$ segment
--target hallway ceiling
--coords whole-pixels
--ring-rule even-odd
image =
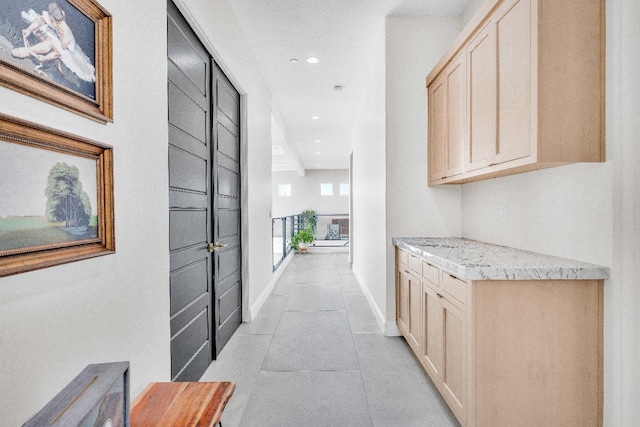
[[[372,86],[369,82],[383,82],[384,71],[383,62],[385,17],[389,15],[407,16],[422,15],[461,15],[470,0],[273,0],[267,1],[245,0],[230,0],[273,96],[274,123],[273,140],[273,170],[348,169],[353,125],[367,102],[367,90],[385,90]],[[319,63],[309,64],[306,59],[313,56],[319,59]]]

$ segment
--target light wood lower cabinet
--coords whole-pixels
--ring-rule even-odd
[[[422,320],[421,316],[422,308],[422,291],[421,280],[409,271],[409,266],[404,266],[398,270],[398,284],[397,291],[399,296],[398,301],[398,317],[397,324],[410,346],[417,353],[421,352],[423,335],[422,330]]]
[[[466,281],[397,248],[397,325],[415,354],[462,426],[498,427],[525,426],[602,426],[602,348],[603,280],[507,280]],[[422,261],[422,273],[416,273],[417,260]],[[411,259],[413,268],[399,261]]]

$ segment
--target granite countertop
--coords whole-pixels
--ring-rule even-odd
[[[467,239],[455,238],[393,238],[393,244],[398,247],[423,258],[430,262],[451,272],[461,278],[471,280],[570,280],[581,279],[588,280],[609,278],[609,268],[552,256]]]

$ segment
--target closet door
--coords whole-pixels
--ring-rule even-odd
[[[210,110],[211,97],[210,80],[211,71],[209,55],[171,1],[168,5],[168,65],[169,191],[170,283],[171,377],[173,381],[198,381],[212,360],[212,289],[213,274],[212,257],[208,249],[208,243],[212,241],[211,155]]]
[[[240,96],[228,79],[216,64],[212,62],[212,68],[214,72],[213,121],[213,182],[214,192],[213,215],[215,249],[213,253],[214,269],[214,325],[215,333],[214,356],[218,355],[220,351],[229,340],[242,321],[242,313],[241,228],[241,202],[240,193],[241,187],[240,162]]]

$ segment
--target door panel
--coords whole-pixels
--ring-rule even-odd
[[[409,320],[407,340],[417,354],[421,354],[422,338],[422,329],[423,321],[421,317],[422,315],[422,286],[420,280],[409,274]]]
[[[428,164],[430,181],[436,181],[442,179],[446,176],[446,170],[445,161],[447,140],[446,139],[446,129],[447,125],[446,118],[446,87],[444,77],[440,77],[429,89],[429,152],[429,157]]]
[[[398,328],[405,338],[408,336],[409,314],[409,276],[403,269],[398,272],[397,296],[396,319]]]
[[[171,374],[173,378],[184,378],[188,376],[182,371],[181,373],[181,367],[188,367],[191,371],[193,367],[189,366],[189,361],[198,353],[203,352],[207,353],[208,342],[208,309],[205,307],[187,324],[185,328],[179,331],[173,341],[172,362],[172,370]],[[210,353],[208,357],[210,361]],[[194,381],[196,377],[192,377]]]
[[[223,197],[238,198],[238,183],[239,179],[238,174],[234,171],[221,167],[219,167],[217,176],[218,180],[218,197]]]
[[[498,147],[497,162],[503,162],[524,157],[531,155],[532,147],[531,64],[531,21],[530,0],[511,0],[503,4],[496,14],[498,53],[498,110],[499,114],[498,123]]]
[[[466,131],[465,129],[466,103],[466,80],[465,55],[459,55],[449,67],[446,71],[447,106],[446,121],[447,138],[446,145],[446,177],[454,176],[463,172],[463,154]]]
[[[208,214],[207,210],[182,210],[174,209],[169,213],[170,225],[170,250],[176,250],[185,249],[189,246],[200,244],[203,247],[200,249],[206,249],[207,240],[207,220]]]
[[[170,185],[175,188],[179,188],[203,193],[207,192],[207,161],[197,153],[195,154],[182,150],[174,146],[169,146],[169,175],[171,179]]]
[[[441,380],[440,375],[441,375],[442,345],[443,338],[441,321],[442,315],[442,305],[440,296],[427,283],[422,283],[423,297],[423,349],[421,361],[425,369],[430,375],[433,381],[438,385]]]
[[[219,220],[219,236],[221,239],[228,238],[237,237],[237,232],[239,228],[239,221],[240,219],[235,211],[230,211],[226,210],[224,211],[220,211],[218,216]]]
[[[174,271],[171,279],[172,283],[171,290],[171,312],[174,313],[181,309],[196,299],[198,296],[206,294],[208,289],[207,284],[207,279],[208,271],[206,261],[202,259],[194,263],[186,266],[178,270]]]
[[[207,243],[211,242],[212,226],[210,187],[211,154],[210,143],[210,64],[209,55],[197,39],[173,4],[168,1],[168,74],[169,112],[168,120],[169,132],[169,216],[170,278],[171,380],[176,381],[197,381],[211,361],[212,347],[212,309],[211,298],[213,269],[211,256],[207,250]]]
[[[444,365],[442,369],[443,396],[459,419],[466,421],[467,397],[467,350],[466,343],[467,337],[466,314],[454,305],[445,299],[442,299],[442,325],[444,337],[443,343],[444,347]]]
[[[198,90],[205,99],[209,90],[208,80],[209,68],[209,64],[201,59],[207,56],[205,51],[190,30],[188,25],[170,1],[168,7],[170,15],[168,25],[168,41],[167,52],[169,60],[191,81],[193,88]]]
[[[216,336],[214,350],[214,356],[218,354],[238,327],[242,321],[241,303],[242,299],[241,265],[240,192],[240,95],[215,63],[211,66],[214,73],[214,102],[213,115],[214,119],[213,154],[215,169],[213,182],[214,192],[214,240],[225,246],[214,253],[215,279],[214,277],[215,311],[214,324]]]
[[[469,128],[469,147],[466,160],[466,170],[473,170],[489,166],[495,157],[496,151],[496,122],[497,118],[496,81],[497,66],[496,62],[496,42],[495,27],[494,23],[489,23],[476,37],[467,48],[467,62],[469,87],[467,88],[469,100],[468,105],[470,110],[468,115],[470,119]]]

